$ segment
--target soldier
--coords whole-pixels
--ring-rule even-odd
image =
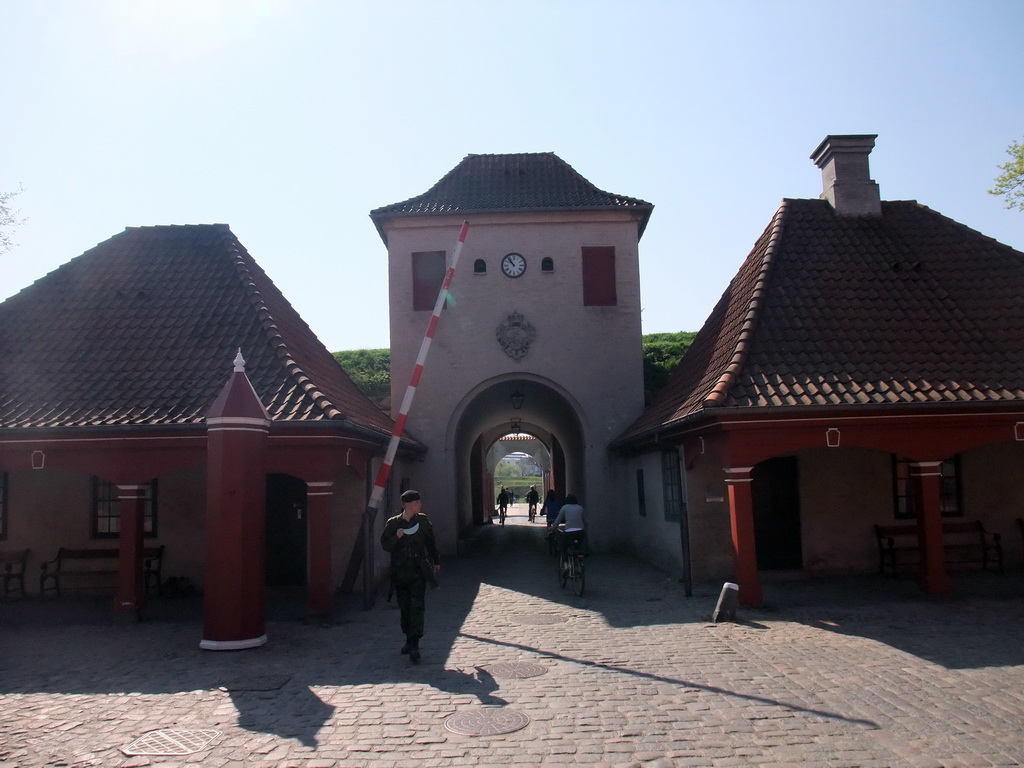
[[[401,615],[401,628],[406,637],[406,642],[401,650],[401,654],[409,654],[414,663],[420,659],[419,641],[424,632],[425,593],[428,580],[436,587],[436,575],[440,570],[439,558],[431,523],[427,516],[421,512],[421,497],[417,491],[409,490],[401,494],[402,512],[387,521],[380,538],[382,548],[391,554],[391,576]]]

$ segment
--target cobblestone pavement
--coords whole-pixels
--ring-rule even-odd
[[[720,585],[700,585],[688,599],[677,579],[627,557],[591,555],[583,598],[559,587],[539,527],[513,515],[507,526],[481,529],[463,557],[445,563],[442,587],[429,593],[424,658],[418,666],[401,656],[397,609],[382,598],[367,612],[357,598],[344,599],[331,623],[302,622],[300,600],[276,594],[269,610],[267,646],[231,653],[199,650],[201,603],[184,598],[154,600],[145,623],[112,622],[108,600],[11,601],[0,606],[0,766],[266,766],[599,765],[706,766],[985,766],[1022,764],[1024,755],[1024,573],[956,576],[957,596],[943,600],[924,599],[909,580],[867,578],[767,583],[765,607],[739,610],[736,622],[710,622]]]

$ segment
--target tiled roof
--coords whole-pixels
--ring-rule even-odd
[[[360,434],[389,436],[394,422],[361,393],[226,225],[132,227],[77,257],[0,304],[0,424],[1,428],[199,424],[231,374],[234,356],[241,347],[250,380],[272,419],[279,422],[340,421]]]
[[[1024,254],[912,201],[882,202],[882,217],[839,218],[825,200],[785,200],[705,322],[671,379],[641,416],[615,443],[621,445],[685,419],[698,419],[722,408],[756,409],[804,407],[1024,402]]]
[[[386,241],[380,222],[387,218],[438,215],[464,215],[470,213],[521,211],[585,210],[601,209],[634,210],[642,214],[638,230],[641,236],[654,206],[642,200],[602,191],[553,153],[469,154],[428,191],[408,200],[375,209],[369,213]]]

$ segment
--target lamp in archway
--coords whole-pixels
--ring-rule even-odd
[[[524,400],[524,394],[517,388],[510,396],[511,403],[514,410],[518,410],[522,408]]]
[[[521,422],[517,419],[511,420],[510,432],[513,434],[519,434],[521,430]]]

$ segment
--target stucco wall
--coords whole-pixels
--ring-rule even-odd
[[[451,289],[452,300],[441,318],[407,424],[409,431],[430,447],[423,463],[411,469],[413,484],[424,493],[425,508],[435,521],[442,551],[455,552],[459,518],[468,519],[468,510],[457,510],[456,426],[452,418],[460,401],[482,381],[510,380],[529,375],[564,391],[578,407],[577,417],[582,428],[582,466],[574,470],[586,487],[568,489],[582,497],[602,535],[614,534],[605,544],[614,545],[617,486],[609,482],[607,444],[640,414],[643,403],[637,224],[633,217],[617,213],[576,213],[564,215],[544,214],[474,218]],[[452,254],[461,220],[400,220],[388,229],[392,367],[392,403],[402,400],[431,312],[412,312],[411,252],[439,250]],[[617,307],[584,307],[582,301],[581,248],[594,245],[616,247]],[[517,360],[506,354],[496,339],[496,329],[514,312],[520,312],[536,331],[536,338],[525,357]],[[499,266],[502,255],[516,251],[527,258],[527,271],[517,279],[505,278]],[[486,275],[472,272],[476,258],[487,261]],[[541,272],[541,259],[554,259],[554,272]],[[528,421],[531,407],[527,401],[521,414]]]

